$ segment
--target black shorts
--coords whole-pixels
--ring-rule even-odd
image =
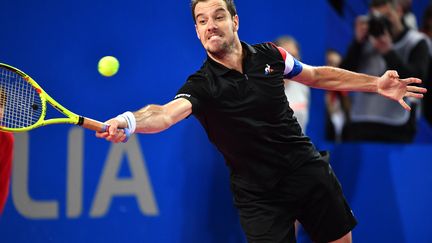
[[[306,163],[287,176],[283,177],[279,183],[272,189],[266,191],[240,187],[232,184],[232,189],[234,196],[234,203],[238,210],[241,224],[249,242],[260,243],[296,242],[295,237],[294,223],[297,219],[314,242],[327,242],[337,240],[352,230],[357,222],[343,195],[341,186],[328,162],[328,156],[324,156],[321,160],[313,161]]]

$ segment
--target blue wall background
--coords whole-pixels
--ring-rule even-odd
[[[0,242],[244,242],[229,190],[228,174],[222,158],[208,141],[203,130],[194,118],[190,118],[159,134],[133,136],[128,144],[114,145],[95,138],[92,132],[65,125],[48,126],[23,134],[17,134],[11,194],[0,223]],[[189,74],[200,67],[205,55],[195,33],[188,2],[169,0],[164,2],[127,0],[121,1],[47,1],[0,0],[0,61],[20,68],[41,84],[45,90],[66,107],[83,115],[103,121],[126,110],[135,110],[149,103],[164,103],[170,101]],[[354,231],[354,241],[359,242],[432,242],[429,220],[431,213],[427,206],[432,198],[429,155],[432,149],[429,127],[422,122],[422,143],[395,146],[379,144],[330,144],[323,140],[324,108],[322,91],[313,90],[311,119],[307,132],[320,149],[329,149],[332,153],[332,162],[360,224]],[[240,20],[240,37],[250,43],[268,41],[284,34],[294,35],[302,45],[303,62],[313,65],[323,65],[325,48],[332,47],[343,52],[352,36],[350,16],[343,17],[337,16],[324,0],[289,1],[277,0],[272,1],[236,0]],[[97,71],[97,61],[104,55],[115,55],[120,61],[120,73],[110,78],[101,77]],[[427,1],[415,1],[414,8],[419,15]],[[362,14],[366,6],[350,0],[358,12]],[[52,111],[51,116],[59,115]]]

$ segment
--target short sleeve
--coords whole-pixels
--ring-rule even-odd
[[[208,96],[208,92],[206,79],[204,75],[195,74],[190,76],[182,87],[178,91],[174,99],[182,98],[186,99],[190,101],[192,105],[192,113],[195,115],[202,113],[202,108]]]
[[[284,77],[289,79],[299,74],[303,69],[303,64],[299,61],[296,59],[283,48],[281,47],[277,47],[284,60],[285,64]]]

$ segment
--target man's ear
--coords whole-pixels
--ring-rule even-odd
[[[240,30],[239,29],[239,19],[238,15],[235,15],[233,18],[233,29],[236,31]]]

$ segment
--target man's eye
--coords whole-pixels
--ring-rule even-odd
[[[206,20],[199,20],[198,23],[202,25],[206,23]]]
[[[223,16],[217,16],[216,18],[217,20],[221,20],[225,17]]]

